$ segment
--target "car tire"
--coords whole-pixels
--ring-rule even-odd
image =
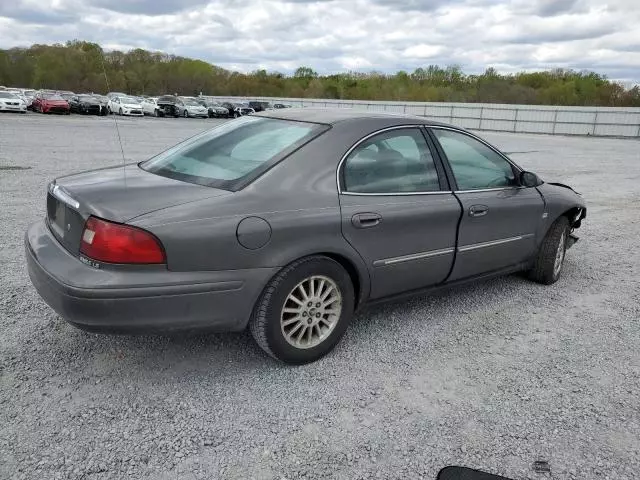
[[[239,118],[240,116],[241,115],[237,112],[234,112],[233,117],[235,118]]]
[[[187,110],[185,109],[183,113],[183,117],[185,118],[189,118],[189,115]]]
[[[118,115],[122,116],[123,114],[123,110],[121,107],[118,112]]]
[[[158,110],[156,109],[154,109],[153,115],[154,117],[158,117],[159,116],[158,114]]]
[[[566,250],[567,241],[569,234],[569,222],[566,216],[561,216],[552,224],[542,242],[536,257],[532,268],[527,272],[530,279],[539,283],[547,285],[553,284],[559,279],[564,262]]]
[[[268,354],[274,358],[288,364],[305,364],[319,359],[331,351],[339,341],[346,330],[353,314],[355,298],[353,285],[349,275],[338,262],[323,256],[311,256],[297,260],[281,270],[266,286],[256,304],[249,325],[252,336],[260,347]]]

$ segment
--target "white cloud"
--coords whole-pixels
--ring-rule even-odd
[[[442,65],[460,64],[465,72],[478,73],[491,66],[507,72],[558,67],[595,70],[614,78],[640,80],[640,3],[635,0],[510,0],[277,0],[15,0],[11,2],[0,1],[0,48],[81,39],[123,49],[139,47],[203,59],[226,68],[248,71],[263,67],[269,70],[290,71],[303,64],[323,73],[350,70],[408,71],[434,63]]]

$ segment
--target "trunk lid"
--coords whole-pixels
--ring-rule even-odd
[[[147,172],[136,164],[91,171],[58,178],[49,187],[47,198],[47,220],[52,231],[61,243],[71,252],[78,253],[86,219],[91,215],[115,222],[125,223],[138,216],[162,209],[211,197],[232,194],[228,191],[179,181]]]

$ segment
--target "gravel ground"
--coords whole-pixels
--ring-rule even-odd
[[[556,285],[546,288],[514,275],[435,295],[368,309],[359,315],[334,353],[314,364],[293,369],[266,358],[246,334],[163,337],[99,336],[78,331],[61,320],[40,300],[26,275],[22,241],[25,228],[45,214],[45,184],[56,175],[119,163],[120,153],[112,118],[0,115],[0,402],[0,479],[163,479],[434,478],[440,468],[451,463],[469,466],[516,478],[640,478],[640,328],[640,250],[636,248],[640,232],[640,142],[629,140],[554,137],[490,133],[482,135],[544,178],[570,183],[589,201],[589,216],[580,232],[582,240],[568,253],[564,275]],[[120,127],[126,159],[141,160],[216,122],[207,120],[121,119]],[[552,473],[534,473],[532,463],[540,459],[548,462]]]

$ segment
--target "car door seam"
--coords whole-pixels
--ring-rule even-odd
[[[452,192],[453,197],[456,199],[460,208],[458,222],[457,222],[453,248],[454,249],[452,263],[449,272],[440,284],[444,284],[448,281],[452,274],[455,268],[458,257],[458,250],[460,231],[461,224],[464,216],[464,207],[461,200],[455,192]]]

